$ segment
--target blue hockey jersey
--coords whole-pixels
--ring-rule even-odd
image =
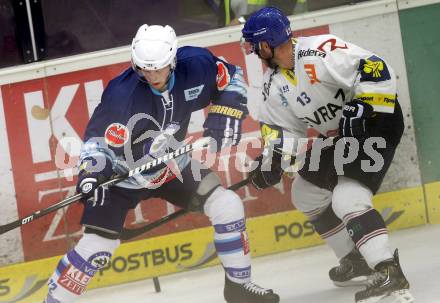
[[[112,160],[115,166],[123,165],[131,169],[134,162],[143,158],[145,154],[150,154],[151,143],[158,134],[165,133],[174,137],[176,141],[181,141],[185,138],[192,112],[205,108],[212,103],[218,105],[224,105],[246,111],[246,86],[241,68],[226,62],[216,57],[207,49],[187,46],[177,49],[177,64],[170,78],[166,92],[160,92],[149,86],[145,79],[130,67],[110,82],[104,91],[100,103],[95,110],[87,126],[84,138],[85,143],[80,159],[102,153]],[[190,161],[185,157],[180,157],[177,161],[181,169]],[[150,172],[151,178],[162,173],[160,169],[154,172]],[[134,180],[129,180],[132,185],[139,183]],[[147,139],[142,139],[147,134]]]

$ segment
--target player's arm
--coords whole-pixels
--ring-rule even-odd
[[[354,98],[344,106],[342,118],[340,122],[340,135],[345,137],[349,136],[363,140],[370,136],[368,129],[373,120],[378,119],[385,114],[393,114],[397,100],[396,77],[390,66],[381,58],[373,54],[362,53],[359,59],[358,72],[355,83]]]
[[[335,37],[333,47],[330,42],[325,45],[328,56],[323,61],[327,70],[332,76],[337,85],[348,87],[352,92],[353,96],[351,100],[346,100],[340,123],[340,135],[344,137],[354,137],[362,140],[368,136],[368,121],[385,113],[393,113],[396,102],[396,77],[394,72],[390,66],[380,57],[373,53]]]
[[[230,64],[221,59],[216,57],[212,55],[207,61],[209,76],[208,74],[209,81],[214,88],[212,91],[211,102],[209,109],[207,118],[203,124],[204,130],[204,136],[215,138],[217,145],[217,150],[229,145],[237,145],[241,138],[241,132],[242,122],[248,114],[247,103],[247,85],[245,82],[242,69],[238,66]]]
[[[77,187],[77,192],[89,195],[100,195],[96,190],[100,184],[111,178],[114,174],[118,163],[116,153],[120,152],[123,145],[128,139],[128,129],[121,123],[116,123],[119,118],[116,111],[112,110],[112,97],[107,88],[104,92],[100,103],[97,107],[88,123],[84,136],[84,144],[80,154]]]
[[[307,125],[292,112],[287,110],[283,104],[283,100],[293,98],[294,93],[293,89],[287,92],[283,89],[284,85],[284,81],[271,81],[279,77],[284,80],[283,75],[275,73],[272,69],[267,69],[264,75],[264,83],[272,82],[271,89],[261,96],[261,100],[258,100],[259,106],[258,118],[260,122],[260,127],[261,137],[264,143],[264,147],[261,154],[255,160],[258,164],[256,169],[249,173],[249,179],[256,189],[263,189],[274,185],[280,182],[283,172],[293,164],[297,154],[302,152],[302,148],[300,143],[306,144],[307,140]]]
[[[283,129],[277,126],[264,123],[260,123],[260,127],[261,135],[264,142],[264,147],[263,151],[255,160],[258,165],[255,170],[251,171],[249,174],[249,179],[256,189],[261,190],[272,186],[280,182],[283,173],[282,164],[281,166],[282,158],[283,134]]]
[[[256,189],[264,189],[272,186],[280,182],[282,176],[286,168],[290,167],[295,162],[296,156],[301,148],[299,146],[301,137],[305,137],[302,133],[294,133],[273,124],[262,122],[260,122],[260,126],[261,136],[264,143],[264,147],[262,152],[255,160],[258,164],[256,168],[249,173],[249,179]],[[304,144],[308,141],[304,138]]]

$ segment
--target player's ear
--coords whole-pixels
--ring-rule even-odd
[[[264,58],[268,58],[272,57],[272,49],[268,43],[269,42],[263,41],[261,42],[260,43],[260,55]]]
[[[260,48],[264,50],[266,52],[271,49],[270,48],[270,47],[267,41],[261,41],[260,44]]]

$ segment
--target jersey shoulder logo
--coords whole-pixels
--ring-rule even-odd
[[[120,147],[127,143],[129,138],[129,132],[128,128],[124,125],[119,123],[111,123],[107,128],[104,135],[105,141],[107,144],[113,147]]]
[[[370,81],[377,82],[388,80],[391,78],[388,68],[385,62],[380,58],[376,56],[372,56],[368,58],[360,60],[359,70],[361,75],[360,82]]]
[[[185,101],[190,101],[195,99],[199,97],[199,96],[203,90],[204,86],[204,84],[198,86],[184,90]]]
[[[231,79],[230,75],[226,66],[223,62],[218,61],[216,62],[217,68],[217,74],[216,79],[217,87],[219,91],[223,91],[229,84],[231,80]]]

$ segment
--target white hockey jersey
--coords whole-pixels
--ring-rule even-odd
[[[355,98],[371,104],[376,112],[393,113],[396,100],[396,78],[394,72],[383,59],[373,53],[347,42],[333,35],[321,35],[309,37],[300,37],[295,42],[295,64],[294,71],[277,68],[273,69],[268,68],[264,75],[263,94],[263,101],[259,111],[259,118],[262,123],[279,127],[295,138],[304,138],[307,127],[313,128],[326,137],[338,135],[338,127],[343,105]]]

